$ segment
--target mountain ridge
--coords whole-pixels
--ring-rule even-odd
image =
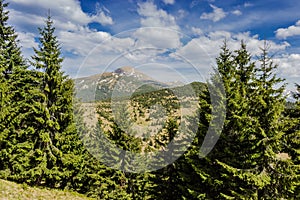
[[[158,81],[147,75],[132,67],[128,66],[124,66],[116,69],[111,72],[107,72],[96,74],[90,76],[82,77],[74,79],[75,85],[76,97],[80,99],[84,102],[91,102],[97,100],[101,100],[106,99],[111,97],[113,92],[117,93],[119,96],[126,95],[133,92],[132,90],[144,85],[150,86],[146,89],[148,90],[152,88],[153,90],[165,88],[170,86],[170,84]],[[118,87],[118,89],[115,88]]]

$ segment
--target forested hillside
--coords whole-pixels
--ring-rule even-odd
[[[43,27],[39,28],[39,47],[34,49],[34,53],[29,61],[23,57],[14,27],[8,24],[9,13],[5,2],[0,0],[0,178],[22,184],[36,187],[75,191],[88,197],[100,199],[162,199],[166,200],[187,199],[300,199],[300,85],[295,84],[294,102],[287,103],[284,94],[286,83],[276,73],[277,66],[268,54],[269,46],[266,42],[262,48],[260,59],[253,59],[247,49],[247,44],[242,40],[239,49],[230,50],[225,40],[216,61],[216,73],[206,84],[194,82],[184,86],[158,89],[146,87],[138,89],[129,99],[96,98],[96,102],[81,102],[75,96],[74,80],[62,71],[61,45],[55,34],[55,26],[49,14]],[[217,136],[218,140],[211,151],[206,153],[201,147],[208,131],[212,131],[211,145]],[[130,159],[130,152],[156,158],[157,163]],[[109,144],[104,144],[106,138],[118,147],[119,151],[111,151]],[[87,117],[89,108],[96,112]],[[174,162],[169,162],[169,156],[177,158]],[[0,199],[7,199],[5,190]],[[168,146],[172,141],[176,141],[172,148]],[[215,128],[222,123],[222,130]],[[194,135],[193,140],[189,142],[190,135]],[[134,170],[143,167],[148,170]],[[113,116],[113,108],[118,115]],[[166,152],[159,158],[160,152]],[[99,89],[96,95],[101,96]],[[222,83],[224,88],[218,86]]]

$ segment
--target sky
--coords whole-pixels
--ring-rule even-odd
[[[288,84],[287,89],[294,90],[294,83],[300,83],[300,1],[288,0],[253,0],[249,1],[235,0],[194,0],[190,1],[178,0],[150,0],[146,1],[138,0],[94,0],[6,0],[9,4],[9,23],[15,27],[25,57],[29,59],[33,54],[33,48],[38,48],[38,26],[43,28],[49,9],[56,29],[55,33],[61,45],[61,51],[64,58],[63,70],[73,78],[111,71],[122,66],[131,66],[161,81],[169,82],[174,81],[186,82],[207,80],[215,65],[215,59],[218,55],[225,39],[230,49],[234,51],[240,47],[241,39],[245,42],[253,60],[257,59],[261,52],[260,48],[267,42],[270,47],[269,52],[278,67],[277,73],[279,77],[285,78]]]

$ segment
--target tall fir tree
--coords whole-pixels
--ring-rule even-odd
[[[279,78],[275,72],[279,65],[274,64],[269,54],[270,47],[265,40],[264,45],[261,49],[261,55],[259,61],[257,77],[255,81],[257,88],[255,88],[257,92],[253,97],[251,114],[255,119],[253,126],[253,149],[252,162],[257,166],[254,174],[265,174],[265,178],[270,180],[262,187],[256,186],[257,192],[257,197],[260,199],[270,199],[291,198],[292,185],[293,179],[293,167],[290,158],[283,148],[283,144],[286,124],[287,120],[283,114],[285,103],[285,97],[283,93],[285,89],[285,84],[283,79]]]
[[[138,138],[132,135],[129,124],[128,125],[129,114],[127,106],[120,106],[116,115],[118,120],[115,121],[111,118],[105,118],[110,122],[103,124],[101,117],[94,130],[87,134],[85,138],[84,137],[85,144],[91,154],[97,157],[89,159],[89,162],[94,164],[87,166],[89,173],[88,172],[89,180],[89,195],[102,199],[148,199],[148,190],[144,188],[148,187],[147,178],[148,174],[142,174],[134,173],[136,161],[127,153],[130,151],[137,153],[141,153],[141,140]],[[101,112],[98,114],[103,117]]]
[[[63,60],[61,56],[60,46],[54,33],[53,22],[49,14],[45,27],[39,29],[40,35],[40,45],[38,49],[34,49],[35,54],[32,58],[32,65],[38,70],[42,72],[40,89],[43,95],[39,102],[40,106],[36,118],[38,128],[34,136],[34,149],[31,154],[30,162],[33,163],[31,169],[27,172],[31,177],[30,181],[35,184],[62,188],[69,187],[73,180],[82,168],[83,150],[82,144],[76,131],[76,127],[74,121],[73,105],[74,87],[73,81],[61,71],[61,64]]]
[[[114,155],[117,157],[117,160],[121,159],[119,169],[114,170],[115,176],[119,176],[119,187],[121,186],[122,190],[119,191],[123,193],[123,198],[134,199],[141,199],[146,198],[145,183],[146,174],[140,173],[141,174],[135,173],[135,164],[136,160],[132,157],[127,152],[141,153],[141,139],[133,135],[130,125],[129,121],[130,117],[130,113],[128,111],[128,107],[123,105],[123,106],[118,107],[117,122],[115,120],[111,126],[111,130],[106,133],[109,139],[114,142],[116,146],[124,151],[118,151],[118,155]],[[113,163],[117,162],[112,160],[112,164]],[[111,153],[116,153],[115,151]],[[121,197],[115,198],[117,199]]]
[[[245,100],[242,96],[243,92],[241,92],[242,86],[239,76],[243,75],[244,79],[248,78],[244,72],[246,61],[243,60],[243,63],[237,63],[233,54],[227,47],[227,42],[225,41],[219,56],[216,60],[217,64],[217,74],[219,74],[222,80],[225,92],[227,96],[224,95],[220,89],[218,76],[213,76],[209,86],[201,93],[200,100],[200,117],[199,128],[197,136],[191,149],[186,156],[186,159],[190,165],[192,170],[190,176],[194,178],[189,178],[190,192],[191,198],[196,199],[225,199],[231,195],[231,190],[237,187],[238,184],[223,165],[233,166],[234,168],[239,167],[241,147],[239,143],[241,138],[238,134],[242,134],[243,108]],[[219,125],[209,123],[218,116],[212,114],[213,109],[222,109],[223,103],[221,102],[226,102],[227,106],[226,111],[226,119],[221,133],[214,130],[220,137],[217,143],[211,152],[203,158],[199,158],[199,151],[209,127],[209,126],[216,127]],[[212,108],[212,96],[216,102],[218,108]],[[239,55],[239,60],[245,59],[245,56]],[[241,71],[238,71],[237,65],[239,66]],[[222,112],[217,113],[222,115]],[[208,146],[213,144],[209,143]],[[244,47],[240,51],[241,53]]]
[[[262,55],[261,66],[257,69],[243,42],[240,49],[233,54],[227,47],[225,43],[217,60],[217,69],[223,80],[225,90],[227,95],[226,100],[227,105],[226,118],[220,139],[211,153],[201,160],[196,158],[197,147],[193,148],[189,153],[188,161],[193,169],[192,175],[198,179],[199,189],[195,188],[189,192],[196,198],[215,199],[260,199],[289,198],[291,193],[292,187],[290,183],[292,179],[291,164],[289,159],[280,158],[284,153],[281,148],[282,135],[284,131],[284,125],[282,115],[284,101],[283,92],[284,86],[274,89],[283,81],[275,76],[274,71],[277,66],[272,63],[267,56],[267,51],[264,47]],[[210,96],[207,89],[203,94],[200,101],[200,117],[199,134],[196,140],[196,145],[199,146],[204,136],[203,134],[208,130],[209,122],[215,117],[210,114],[212,110]]]
[[[288,154],[292,160],[294,167],[294,172],[295,172],[293,181],[294,189],[294,193],[293,198],[295,199],[299,199],[300,197],[300,86],[299,84],[295,84],[296,88],[296,92],[293,93],[293,97],[295,101],[290,108],[286,108],[286,113],[285,113],[288,118],[290,122],[287,127],[289,127],[288,128],[285,135],[284,142],[285,142],[284,149]]]
[[[166,140],[159,141],[165,146],[175,141],[173,148],[167,148],[163,150],[166,154],[160,156],[157,162],[160,164],[163,163],[169,164],[162,168],[151,173],[152,175],[149,180],[152,186],[150,189],[152,198],[157,199],[182,199],[184,195],[185,188],[181,174],[185,166],[184,161],[185,163],[184,156],[180,156],[178,155],[183,146],[187,145],[186,142],[186,138],[185,138],[188,133],[181,134],[179,131],[179,124],[176,117],[170,117],[166,122],[165,128],[166,132],[163,136]],[[170,160],[172,156],[180,157],[175,161],[171,163]],[[158,163],[152,163],[154,166]]]
[[[8,16],[9,12],[5,10],[8,4],[1,0],[0,3],[0,16],[1,20],[0,25],[0,52],[1,50],[0,59],[0,95],[1,101],[0,134],[0,168],[1,174],[0,176],[19,181],[23,180],[21,173],[25,169],[28,164],[27,160],[24,158],[30,149],[30,141],[27,137],[27,133],[34,129],[29,119],[32,113],[31,107],[32,108],[35,97],[39,93],[36,89],[38,83],[36,73],[29,70],[21,54],[20,46],[18,48],[18,43],[17,36],[13,27],[8,25]]]
[[[243,97],[238,104],[242,109],[237,118],[231,120],[239,123],[234,126],[234,130],[239,127],[237,134],[237,142],[234,146],[239,146],[238,161],[238,165],[231,165],[218,161],[232,178],[237,185],[231,189],[230,193],[223,195],[227,198],[262,199],[270,199],[291,198],[293,187],[293,173],[291,159],[282,155],[286,155],[282,148],[282,144],[285,122],[283,115],[285,100],[283,93],[285,86],[283,80],[277,77],[275,73],[276,67],[268,55],[268,47],[266,43],[261,52],[260,64],[255,70],[254,64],[250,62],[250,58],[242,45],[241,50],[236,51],[238,55],[234,58],[239,64],[237,68],[241,87],[240,91]],[[240,58],[246,58],[250,64],[247,68],[251,70],[249,71],[243,67],[240,67],[243,62]]]
[[[291,154],[293,161],[296,166],[296,175],[295,186],[296,186],[294,190],[295,192],[295,199],[300,198],[300,85],[298,84],[296,84],[297,91],[294,95],[294,97],[296,100],[295,116],[296,120],[295,133],[291,143],[293,143],[291,145],[293,148],[293,154]]]
[[[11,100],[12,96],[11,91],[11,76],[12,72],[16,66],[17,67],[23,63],[21,56],[20,48],[17,46],[17,42],[16,40],[17,36],[12,26],[9,26],[8,23],[9,15],[8,17],[9,12],[4,9],[9,5],[2,0],[0,2],[0,19],[1,17],[0,26],[0,87],[0,96],[1,100],[0,115],[0,130],[1,134],[0,139],[0,150],[1,154],[0,159],[0,169],[4,170],[8,168],[9,154],[10,156],[9,147],[13,146],[12,141],[9,140],[10,130],[9,125],[10,127],[11,113]]]

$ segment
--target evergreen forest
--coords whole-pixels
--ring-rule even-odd
[[[45,20],[44,27],[38,28],[40,35],[38,48],[34,48],[34,53],[30,60],[23,57],[15,29],[8,23],[9,15],[7,8],[8,4],[0,0],[0,174],[1,179],[38,187],[72,191],[96,199],[126,199],[131,200],[162,199],[166,200],[219,199],[243,199],[247,200],[280,199],[300,199],[300,85],[295,82],[294,102],[287,102],[284,92],[287,83],[276,74],[277,65],[269,54],[269,46],[267,41],[261,49],[260,57],[254,59],[247,49],[247,44],[242,40],[238,49],[229,49],[226,40],[220,45],[219,54],[216,60],[216,69],[223,83],[224,95],[218,95],[216,108],[212,106],[212,92],[223,94],[214,86],[219,84],[215,75],[207,84],[196,82],[176,89],[177,94],[185,95],[186,87],[193,87],[199,97],[197,117],[185,119],[198,125],[192,132],[195,136],[187,149],[175,161],[160,169],[136,173],[121,166],[136,167],[123,156],[120,168],[116,169],[106,165],[101,159],[111,159],[118,164],[114,157],[120,158],[120,152],[112,151],[97,156],[87,148],[104,149],[108,147],[96,141],[104,139],[90,129],[103,129],[106,137],[125,152],[145,153],[164,150],[175,137],[179,142],[174,148],[180,149],[188,143],[185,137],[176,137],[181,125],[179,114],[179,101],[171,90],[165,89],[154,91],[138,92],[133,95],[128,109],[123,107],[121,119],[133,118],[138,123],[153,123],[159,133],[155,135],[149,133],[143,140],[139,137],[141,133],[128,134],[111,118],[110,100],[106,99],[97,103],[97,127],[89,127],[85,120],[80,100],[76,98],[74,82],[62,69],[63,56],[61,52],[61,45],[55,34],[55,27],[50,15]],[[225,110],[222,131],[214,131],[219,138],[213,149],[204,157],[199,156],[200,148],[210,127],[215,127],[219,120],[215,115],[218,109]],[[149,108],[158,102],[165,108],[167,117],[165,125],[150,118],[160,118],[159,113],[149,113]],[[186,97],[185,108],[190,106],[189,97]],[[146,165],[155,165],[155,163],[142,163]]]

